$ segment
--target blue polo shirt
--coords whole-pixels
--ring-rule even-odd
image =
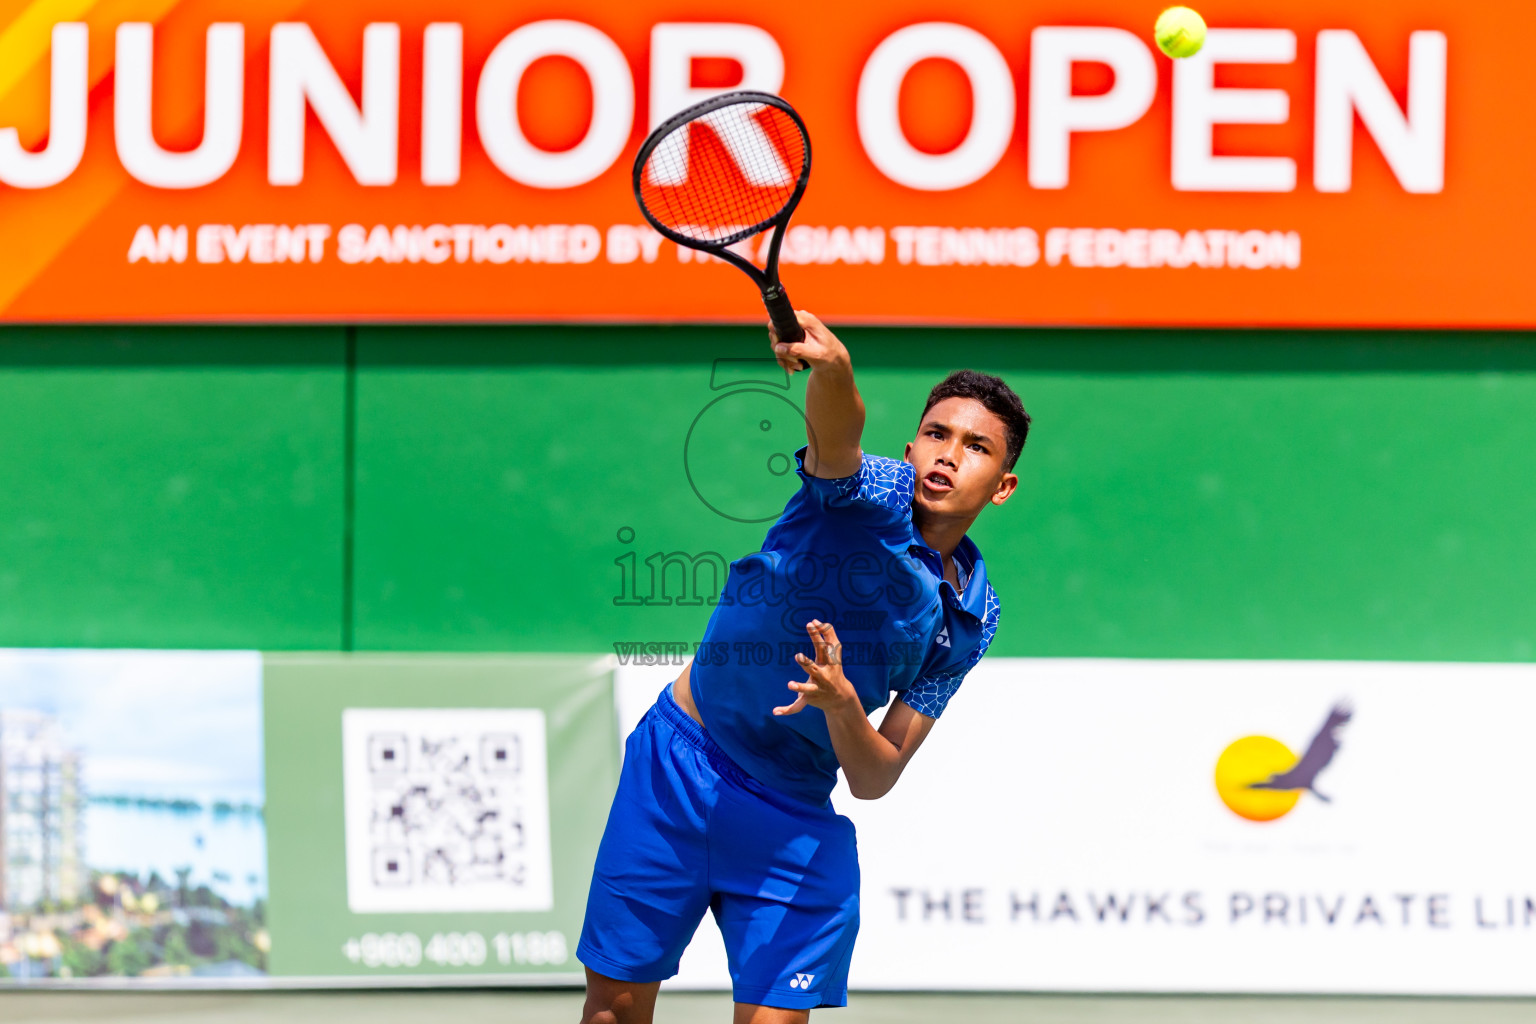
[[[775,717],[771,709],[794,701],[786,682],[804,680],[806,673],[793,659],[796,652],[815,657],[805,624],[814,618],[833,624],[842,643],[844,671],[867,714],[887,705],[893,693],[918,712],[935,719],[993,639],[999,616],[999,603],[977,546],[966,536],[954,551],[961,591],[944,579],[941,556],[927,545],[911,520],[916,471],[909,463],[863,453],[857,474],[841,479],[817,478],[804,472],[804,446],[794,454],[801,486],[768,532],[759,551],[732,562],[720,597],[690,671],[691,692],[709,736],[739,765],[760,782],[797,799],[824,805],[835,785],[838,766],[823,711],[811,706],[792,716]]]

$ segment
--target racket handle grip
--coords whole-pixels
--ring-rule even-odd
[[[763,300],[780,342],[791,344],[799,343],[805,336],[804,331],[799,324],[793,308],[782,285],[774,284],[763,290]],[[802,369],[810,369],[809,363],[802,359],[800,361]]]

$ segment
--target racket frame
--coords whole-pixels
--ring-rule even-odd
[[[736,90],[711,97],[674,114],[655,128],[642,145],[635,159],[632,174],[633,191],[643,216],[663,236],[682,246],[711,254],[741,269],[757,284],[770,317],[782,342],[796,343],[805,337],[779,278],[779,258],[784,233],[808,183],[812,156],[809,132],[797,111],[779,96],[751,90]],[[650,211],[643,199],[642,180],[649,157],[665,138],[679,128],[721,108],[750,102],[773,107],[789,116],[800,130],[804,145],[804,159],[793,192],[774,216],[715,241],[704,241],[684,235],[664,225]],[[770,229],[774,229],[764,267],[760,269],[751,261],[730,250],[729,246]]]

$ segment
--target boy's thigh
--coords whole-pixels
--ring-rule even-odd
[[[577,958],[600,975],[626,982],[658,982],[676,973],[679,959],[709,905],[706,828],[713,785],[706,766],[666,725],[647,720],[631,735],[617,791],[596,859]]]
[[[747,1004],[737,1002],[734,1008],[733,1024],[806,1024],[810,1015],[810,1009],[787,1009],[775,1007],[767,1007],[757,1004]]]
[[[581,1024],[652,1024],[660,982],[641,983],[621,981],[607,977],[588,968],[586,972],[586,994]]]

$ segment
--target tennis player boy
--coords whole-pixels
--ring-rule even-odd
[[[840,767],[855,798],[876,799],[890,790],[994,635],[1000,610],[980,552],[965,534],[984,507],[1004,504],[1018,485],[1013,470],[1031,423],[1017,395],[999,379],[967,370],[953,373],[932,390],[902,462],[861,452],[865,413],[845,346],[813,315],[797,313],[806,337],[793,345],[772,340],[776,358],[789,373],[810,364],[805,403],[809,444],[795,453],[801,485],[756,552],[733,563],[697,653],[628,738],[619,786],[599,850],[577,957],[587,966],[586,1023],[649,1024],[660,981],[673,975],[705,911],[712,909],[725,939],[738,1024],[804,1023],[813,1007],[846,1005],[847,975],[859,919],[859,873],[853,823],[833,810],[829,798]],[[867,717],[895,696],[877,729]]]

